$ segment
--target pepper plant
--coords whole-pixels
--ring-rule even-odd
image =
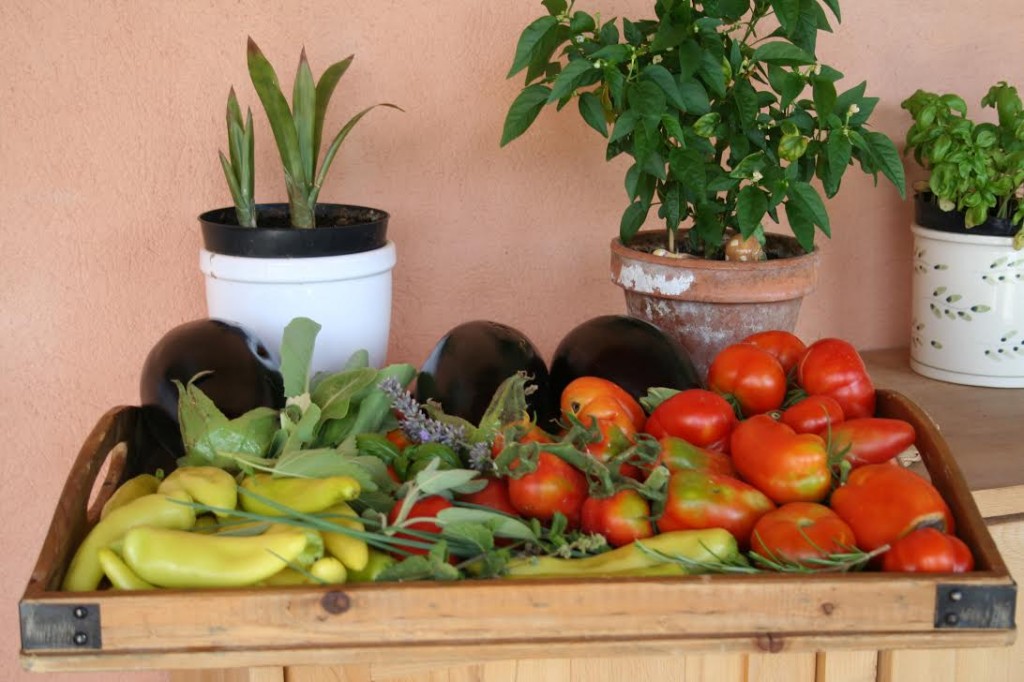
[[[734,232],[764,242],[766,217],[778,223],[780,206],[796,239],[805,250],[812,251],[816,228],[830,236],[831,224],[815,178],[828,198],[836,195],[846,169],[854,162],[877,179],[880,172],[904,195],[904,172],[898,151],[886,134],[866,128],[878,99],[866,96],[865,82],[839,93],[837,83],[844,75],[817,60],[817,35],[841,19],[839,0],[655,0],[653,19],[603,21],[600,15],[575,10],[575,0],[542,0],[548,14],[530,23],[519,38],[509,78],[525,70],[525,87],[509,107],[501,142],[504,146],[525,132],[547,104],[561,109],[574,101],[584,121],[607,140],[606,159],[626,154],[633,158],[624,180],[629,203],[620,220],[620,239],[629,245],[655,206],[667,229],[668,250],[683,250],[707,258],[721,258],[725,239]],[[692,225],[685,244],[677,243],[677,231],[685,221]]]
[[[967,104],[956,94],[940,94],[919,90],[900,105],[915,119],[907,133],[907,153],[912,151],[917,162],[930,172],[928,186],[943,211],[962,211],[967,229],[983,224],[990,217],[1006,219],[1019,228],[1014,240],[1015,249],[1024,248],[1024,106],[1016,89],[1003,81],[991,87],[981,102],[982,106],[995,108],[999,123],[975,123],[967,118]]]
[[[247,47],[248,69],[252,83],[260,99],[271,126],[283,166],[291,225],[297,228],[315,228],[315,209],[319,193],[338,150],[354,126],[370,111],[380,105],[401,110],[395,104],[381,103],[370,106],[353,116],[334,137],[318,167],[318,160],[327,108],[340,80],[352,63],[353,55],[333,64],[315,82],[304,49],[301,53],[290,106],[282,91],[273,66],[250,36]],[[243,126],[239,108],[232,89],[228,102],[228,131],[230,160],[221,153],[221,162],[236,208],[239,225],[255,227],[255,207],[253,203],[253,139],[250,112]]]

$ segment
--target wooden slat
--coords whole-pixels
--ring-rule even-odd
[[[817,655],[815,682],[876,682],[878,652],[873,650],[867,651],[836,651],[822,652]]]
[[[706,654],[685,656],[685,673],[681,682],[747,682],[747,656],[736,654]]]
[[[284,669],[280,667],[259,667],[255,668],[244,668],[192,671],[172,671],[170,675],[170,682],[285,682],[286,678]]]
[[[783,654],[752,654],[747,657],[747,680],[759,682],[815,682],[816,658],[815,653],[787,653]]]

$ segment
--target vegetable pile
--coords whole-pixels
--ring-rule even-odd
[[[509,578],[678,576],[699,573],[817,572],[859,570],[961,572],[974,568],[970,549],[957,537],[948,504],[928,481],[897,463],[896,456],[914,446],[915,428],[902,420],[875,417],[875,388],[857,351],[846,341],[830,338],[807,345],[789,332],[765,331],[721,351],[708,370],[704,389],[650,386],[639,396],[600,376],[577,376],[552,397],[561,414],[555,428],[542,428],[527,406],[535,387],[524,371],[505,378],[476,424],[430,400],[420,403],[411,387],[418,372],[408,364],[369,368],[365,353],[357,353],[339,373],[308,376],[318,324],[299,317],[285,329],[280,366],[286,400],[283,408],[258,407],[230,420],[193,381],[178,383],[178,417],[185,453],[173,471],[131,477],[107,501],[99,520],[78,548],[64,576],[63,590],[235,587],[353,582]]]

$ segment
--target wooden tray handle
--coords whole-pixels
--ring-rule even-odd
[[[101,417],[84,443],[65,482],[40,554],[26,590],[26,596],[58,589],[71,553],[81,542],[106,500],[116,487],[126,462],[131,455],[140,408],[128,406],[120,406],[111,409]],[[95,501],[90,509],[89,502],[95,484],[103,465],[113,452],[115,457],[97,493]]]

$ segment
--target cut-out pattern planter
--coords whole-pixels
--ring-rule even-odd
[[[914,264],[912,298],[911,366],[914,371],[928,377],[960,384],[995,387],[1024,387],[1024,251],[1014,251],[1011,237],[982,236],[940,231],[914,224]]]

